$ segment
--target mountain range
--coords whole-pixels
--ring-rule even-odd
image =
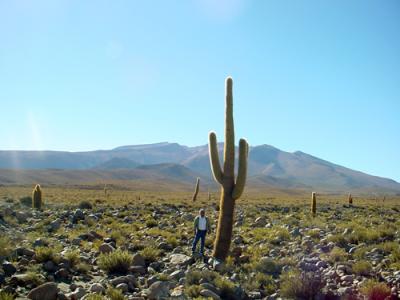
[[[194,184],[196,177],[200,177],[205,185],[214,185],[211,173],[207,145],[193,147],[189,147],[173,143],[164,142],[155,144],[124,146],[109,150],[102,150],[82,152],[48,151],[0,151],[0,184],[28,184],[38,182],[60,184],[69,184],[113,180],[144,180],[157,182],[168,181],[184,185]],[[370,175],[329,162],[299,151],[293,152],[286,152],[269,145],[250,146],[248,166],[248,186],[253,187],[269,187],[307,189],[341,192],[368,190],[379,192],[400,193],[400,183],[390,179]],[[219,144],[220,158],[222,159],[223,144]]]

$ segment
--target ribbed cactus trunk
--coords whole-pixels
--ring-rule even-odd
[[[352,205],[353,203],[353,199],[351,194],[349,194],[348,197],[348,201],[349,205]]]
[[[215,243],[214,244],[213,256],[220,260],[225,260],[229,252],[232,235],[234,216],[235,200],[240,197],[244,189],[247,172],[247,167],[248,145],[245,139],[241,139],[239,145],[239,166],[237,179],[235,183],[234,165],[235,159],[234,127],[233,114],[232,80],[229,76],[226,81],[226,102],[225,125],[225,133],[224,156],[223,171],[221,168],[219,159],[217,142],[215,133],[211,132],[209,138],[209,144],[210,160],[214,177],[217,182],[221,184],[222,188],[220,203],[220,211]]]
[[[40,210],[42,206],[42,193],[41,188],[39,184],[37,184],[34,189],[32,193],[32,201],[33,207],[34,209],[38,209]]]
[[[316,214],[316,193],[314,192],[312,192],[311,208],[312,215],[315,216]]]

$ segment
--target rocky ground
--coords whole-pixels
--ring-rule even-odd
[[[209,258],[191,257],[190,248],[193,235],[192,223],[198,208],[190,203],[177,205],[160,201],[109,206],[104,202],[83,202],[75,206],[56,204],[45,205],[42,211],[31,210],[28,200],[3,199],[0,203],[0,300],[11,299],[113,299],[357,299],[400,299],[400,207],[395,205],[356,205],[352,207],[341,204],[319,204],[317,216],[312,217],[306,204],[275,205],[265,204],[238,205],[236,212],[236,221],[230,257],[222,265]],[[211,220],[217,220],[218,208],[216,204],[205,207]],[[207,255],[210,255],[216,224],[212,225],[214,233],[207,238]]]

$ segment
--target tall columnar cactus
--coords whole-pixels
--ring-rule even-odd
[[[348,201],[349,205],[352,205],[353,203],[353,199],[351,194],[349,193],[348,197]]]
[[[200,178],[197,178],[195,189],[192,199],[193,202],[195,202],[197,198],[197,196],[199,192],[199,190]]]
[[[312,192],[312,196],[311,209],[312,215],[315,216],[316,214],[316,193],[314,192]]]
[[[229,251],[232,235],[235,201],[242,195],[246,180],[247,172],[248,144],[245,139],[240,139],[239,146],[239,165],[236,181],[234,172],[235,154],[234,126],[233,113],[232,78],[228,77],[226,80],[226,103],[225,126],[225,134],[224,155],[223,170],[221,167],[219,157],[216,135],[213,131],[209,135],[209,151],[210,161],[214,178],[222,186],[220,202],[220,208],[218,224],[215,243],[214,242],[213,256],[218,259],[223,261],[227,256]]]
[[[37,184],[34,189],[32,193],[32,201],[33,207],[34,209],[38,209],[40,210],[42,206],[42,193],[41,188],[39,184]]]

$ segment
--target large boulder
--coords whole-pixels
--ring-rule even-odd
[[[165,281],[156,281],[147,289],[145,293],[146,293],[148,299],[153,300],[158,300],[166,298],[169,296],[169,283]]]
[[[145,260],[141,254],[137,253],[133,255],[132,261],[132,265],[135,266],[140,266],[144,267],[146,266],[145,261]]]
[[[33,289],[29,292],[27,296],[29,299],[36,300],[57,300],[57,298],[58,288],[56,284],[52,282],[47,282]]]
[[[14,272],[15,274],[17,270],[16,268],[11,262],[5,261],[4,263],[3,261],[2,268],[6,276],[10,276],[14,274]]]
[[[184,254],[173,254],[171,255],[170,256],[170,262],[172,265],[179,266],[186,266],[193,262],[193,258]]]

